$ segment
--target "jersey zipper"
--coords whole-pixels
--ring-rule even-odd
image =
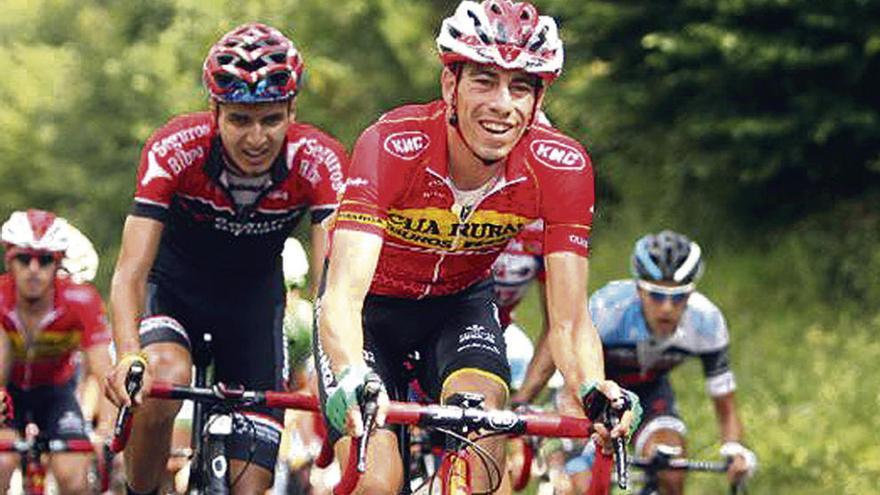
[[[517,183],[526,180],[524,176],[508,182],[502,175],[502,179],[487,193],[482,197],[477,200],[465,218],[458,217],[463,223],[467,223],[484,200],[506,187]],[[426,297],[430,294],[432,286],[439,280],[440,268],[447,255],[444,251],[439,257],[434,267],[431,283],[426,285],[425,289],[419,299]],[[455,194],[449,178],[441,176],[429,168],[426,168],[427,172],[441,180],[448,190],[453,200],[453,205],[455,200]],[[456,249],[460,241],[462,229],[459,229],[452,241],[451,250]]]

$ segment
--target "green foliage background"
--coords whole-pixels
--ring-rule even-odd
[[[643,0],[604,1],[538,0],[536,4],[559,19],[567,50],[566,73],[549,92],[545,108],[558,126],[587,144],[595,161],[599,197],[591,265],[591,288],[625,275],[629,248],[643,232],[675,227],[703,244],[709,270],[700,288],[723,307],[732,330],[734,363],[749,444],[757,450],[763,465],[750,493],[876,493],[880,474],[878,361],[880,321],[880,88],[880,0]],[[432,43],[438,24],[457,2],[418,0],[266,0],[247,2],[212,0],[0,0],[0,217],[27,206],[53,209],[72,220],[94,241],[103,258],[98,284],[105,290],[118,247],[121,226],[131,200],[139,148],[149,134],[174,114],[202,109],[207,103],[199,81],[202,58],[210,44],[229,28],[252,19],[276,25],[293,37],[306,59],[307,81],[298,102],[298,118],[326,129],[350,146],[361,129],[394,105],[436,98],[439,68]],[[681,408],[691,429],[692,453],[712,457],[719,442],[710,403],[704,394],[698,365],[688,366],[674,375]],[[696,477],[689,484],[695,493],[721,493],[723,481]],[[533,296],[518,315],[533,332],[539,325]]]

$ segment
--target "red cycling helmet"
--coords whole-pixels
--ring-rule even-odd
[[[286,101],[295,96],[304,65],[302,60],[292,41],[275,28],[259,23],[249,23],[240,26],[227,33],[210,49],[203,66],[203,81],[212,98],[216,101],[228,103],[256,103]]]
[[[485,0],[481,3],[465,0],[460,3],[453,16],[444,20],[436,41],[443,63],[447,65],[459,62],[471,62],[494,65],[511,70],[521,70],[537,75],[547,82],[555,80],[561,72],[564,58],[562,42],[558,36],[558,29],[553,17],[541,16],[533,5],[527,2],[514,2],[510,0]]]
[[[0,230],[0,238],[6,249],[7,260],[20,252],[45,253],[52,253],[59,261],[69,246],[69,225],[65,220],[48,211],[29,209],[30,210],[13,212],[9,219],[3,224]]]

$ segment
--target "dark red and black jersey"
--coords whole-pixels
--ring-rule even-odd
[[[11,383],[24,390],[40,386],[65,384],[74,376],[76,369],[75,355],[77,351],[87,349],[95,345],[106,344],[111,340],[103,303],[96,289],[89,284],[77,284],[67,279],[55,277],[53,306],[36,329],[31,329],[32,335],[27,333],[16,310],[17,290],[13,277],[8,273],[0,276],[0,326],[10,340],[13,357]]]
[[[342,146],[332,137],[309,125],[295,122],[289,126],[284,144],[270,171],[272,183],[251,206],[238,208],[220,178],[224,168],[224,154],[212,112],[202,112],[177,117],[154,133],[143,148],[132,215],[151,218],[164,223],[164,229],[158,254],[150,275],[150,280],[166,287],[195,287],[227,292],[251,281],[265,281],[267,277],[280,277],[280,254],[285,240],[305,212],[310,211],[312,222],[318,222],[335,210],[344,182],[347,158]]]
[[[469,213],[454,207],[453,185],[449,173],[447,139],[446,104],[438,101],[425,105],[405,106],[389,112],[361,135],[353,153],[352,163],[335,228],[357,230],[383,236],[384,242],[370,292],[376,294],[413,298],[451,294],[461,290],[488,276],[493,262],[509,241],[535,220],[543,219],[543,244],[546,255],[564,250],[587,257],[594,200],[594,182],[590,159],[579,143],[549,126],[536,123],[520,140],[507,158],[503,177]]]

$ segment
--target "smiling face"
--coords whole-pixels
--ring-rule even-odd
[[[58,266],[58,259],[52,253],[38,252],[34,253],[22,252],[13,256],[9,259],[7,267],[14,278],[19,297],[29,302],[36,302],[49,294]]]
[[[225,151],[239,169],[246,175],[258,175],[268,171],[279,152],[284,142],[288,126],[293,119],[292,104],[288,102],[278,102],[274,103],[248,104],[219,104],[217,111],[219,132]]]
[[[467,63],[462,67],[460,77],[447,66],[441,77],[444,100],[457,111],[459,129],[466,143],[476,155],[487,161],[500,160],[508,155],[522,136],[530,122],[537,105],[539,78],[522,71],[507,70],[492,66]]]

